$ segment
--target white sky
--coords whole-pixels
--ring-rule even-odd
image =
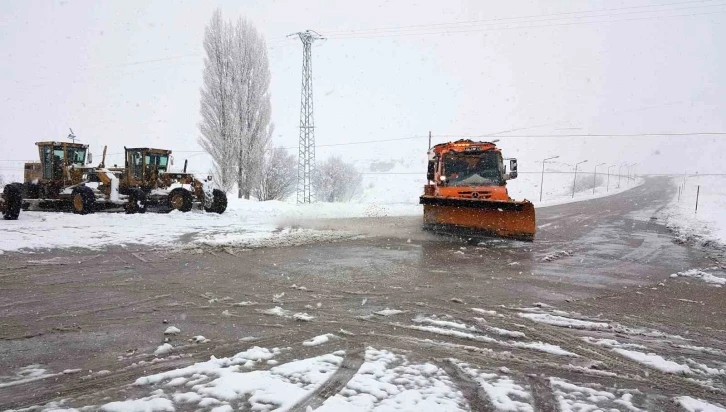
[[[284,38],[291,33],[311,28],[331,38],[313,47],[316,141],[320,145],[425,135],[473,135],[520,129],[512,135],[726,132],[726,1],[696,1],[444,1],[154,1],[44,1],[4,0],[0,5],[0,103],[3,115],[0,125],[0,175],[19,175],[21,163],[1,160],[37,159],[34,141],[64,139],[70,126],[82,141],[91,145],[97,163],[104,143],[112,154],[121,152],[124,145],[170,148],[176,152],[177,165],[188,157],[193,171],[208,169],[207,155],[182,151],[198,151],[199,92],[203,62],[203,30],[214,9],[220,6],[226,18],[247,17],[269,41],[276,144],[297,147],[299,117],[301,54],[300,40]],[[705,137],[507,138],[503,133],[500,143],[506,155],[520,158],[520,170],[539,170],[534,161],[555,154],[568,164],[588,158],[589,164],[639,162],[638,172],[726,172],[722,154],[726,149],[726,135]],[[351,159],[421,157],[426,151],[426,138],[388,143],[318,148],[318,160],[337,153]],[[377,29],[343,38],[335,35],[344,31]],[[379,30],[404,26],[420,26],[413,29]]]

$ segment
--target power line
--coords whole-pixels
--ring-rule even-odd
[[[389,37],[452,34],[476,32],[492,32],[510,30],[555,27],[589,24],[625,22],[645,20],[661,19],[679,17],[691,17],[724,13],[726,10],[719,10],[721,11],[699,13],[671,15],[663,16],[654,16],[624,19],[617,19],[594,21],[585,21],[551,24],[493,28],[479,27],[459,30],[441,29],[425,32],[401,33],[391,33],[363,35],[332,35],[327,38],[332,40],[355,39],[363,39]],[[723,6],[726,4],[720,4],[716,6]],[[599,17],[607,17],[605,16],[596,16]]]
[[[654,8],[686,4],[705,3],[713,2],[719,0],[697,0],[695,1],[690,1],[649,5],[599,9],[543,14],[519,16],[451,22],[422,24],[414,25],[387,27],[383,27],[353,30],[326,30],[325,32],[332,36],[351,34],[364,34],[372,32],[389,31],[417,30],[430,29],[441,27],[455,26],[499,22],[511,20],[524,20],[542,17],[567,16],[576,15],[569,19],[576,18],[599,17],[604,15],[587,16],[575,16],[580,14],[587,14],[614,11],[648,8],[652,8],[655,10],[643,10],[625,13],[609,14],[616,15],[640,13],[654,13],[686,9],[718,6],[723,4],[694,6],[683,8],[677,8],[658,10]],[[532,21],[547,21],[545,20],[529,20]],[[563,19],[569,17],[561,17],[558,19]]]

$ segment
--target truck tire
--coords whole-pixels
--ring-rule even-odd
[[[13,183],[5,186],[3,192],[3,197],[5,201],[5,209],[3,212],[3,220],[17,220],[19,216],[22,204],[22,185]]]
[[[212,203],[210,207],[205,207],[204,210],[209,213],[216,213],[221,214],[225,211],[227,207],[227,202],[228,204],[226,193],[218,189],[213,189],[213,198]]]
[[[189,212],[192,208],[193,204],[193,200],[191,192],[183,188],[175,188],[169,193],[168,198],[168,205],[171,210],[178,210],[184,212]]]
[[[95,196],[92,189],[88,187],[84,186],[80,186],[73,189],[71,198],[72,202],[72,207],[73,213],[83,215],[93,213],[95,206]]]
[[[127,202],[125,208],[127,214],[145,213],[147,208],[147,201],[146,194],[143,190],[139,189],[132,189],[129,193]]]

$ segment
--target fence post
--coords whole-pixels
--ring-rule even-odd
[[[697,188],[697,195],[696,202],[695,211],[696,213],[698,209],[698,205],[700,190],[700,185],[698,185]]]

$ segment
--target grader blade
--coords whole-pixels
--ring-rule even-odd
[[[505,201],[438,197],[434,196],[421,196],[420,203],[424,205],[424,228],[437,231],[449,232],[469,236],[496,237],[508,238],[533,242],[535,233],[535,210],[533,204],[528,201]]]

